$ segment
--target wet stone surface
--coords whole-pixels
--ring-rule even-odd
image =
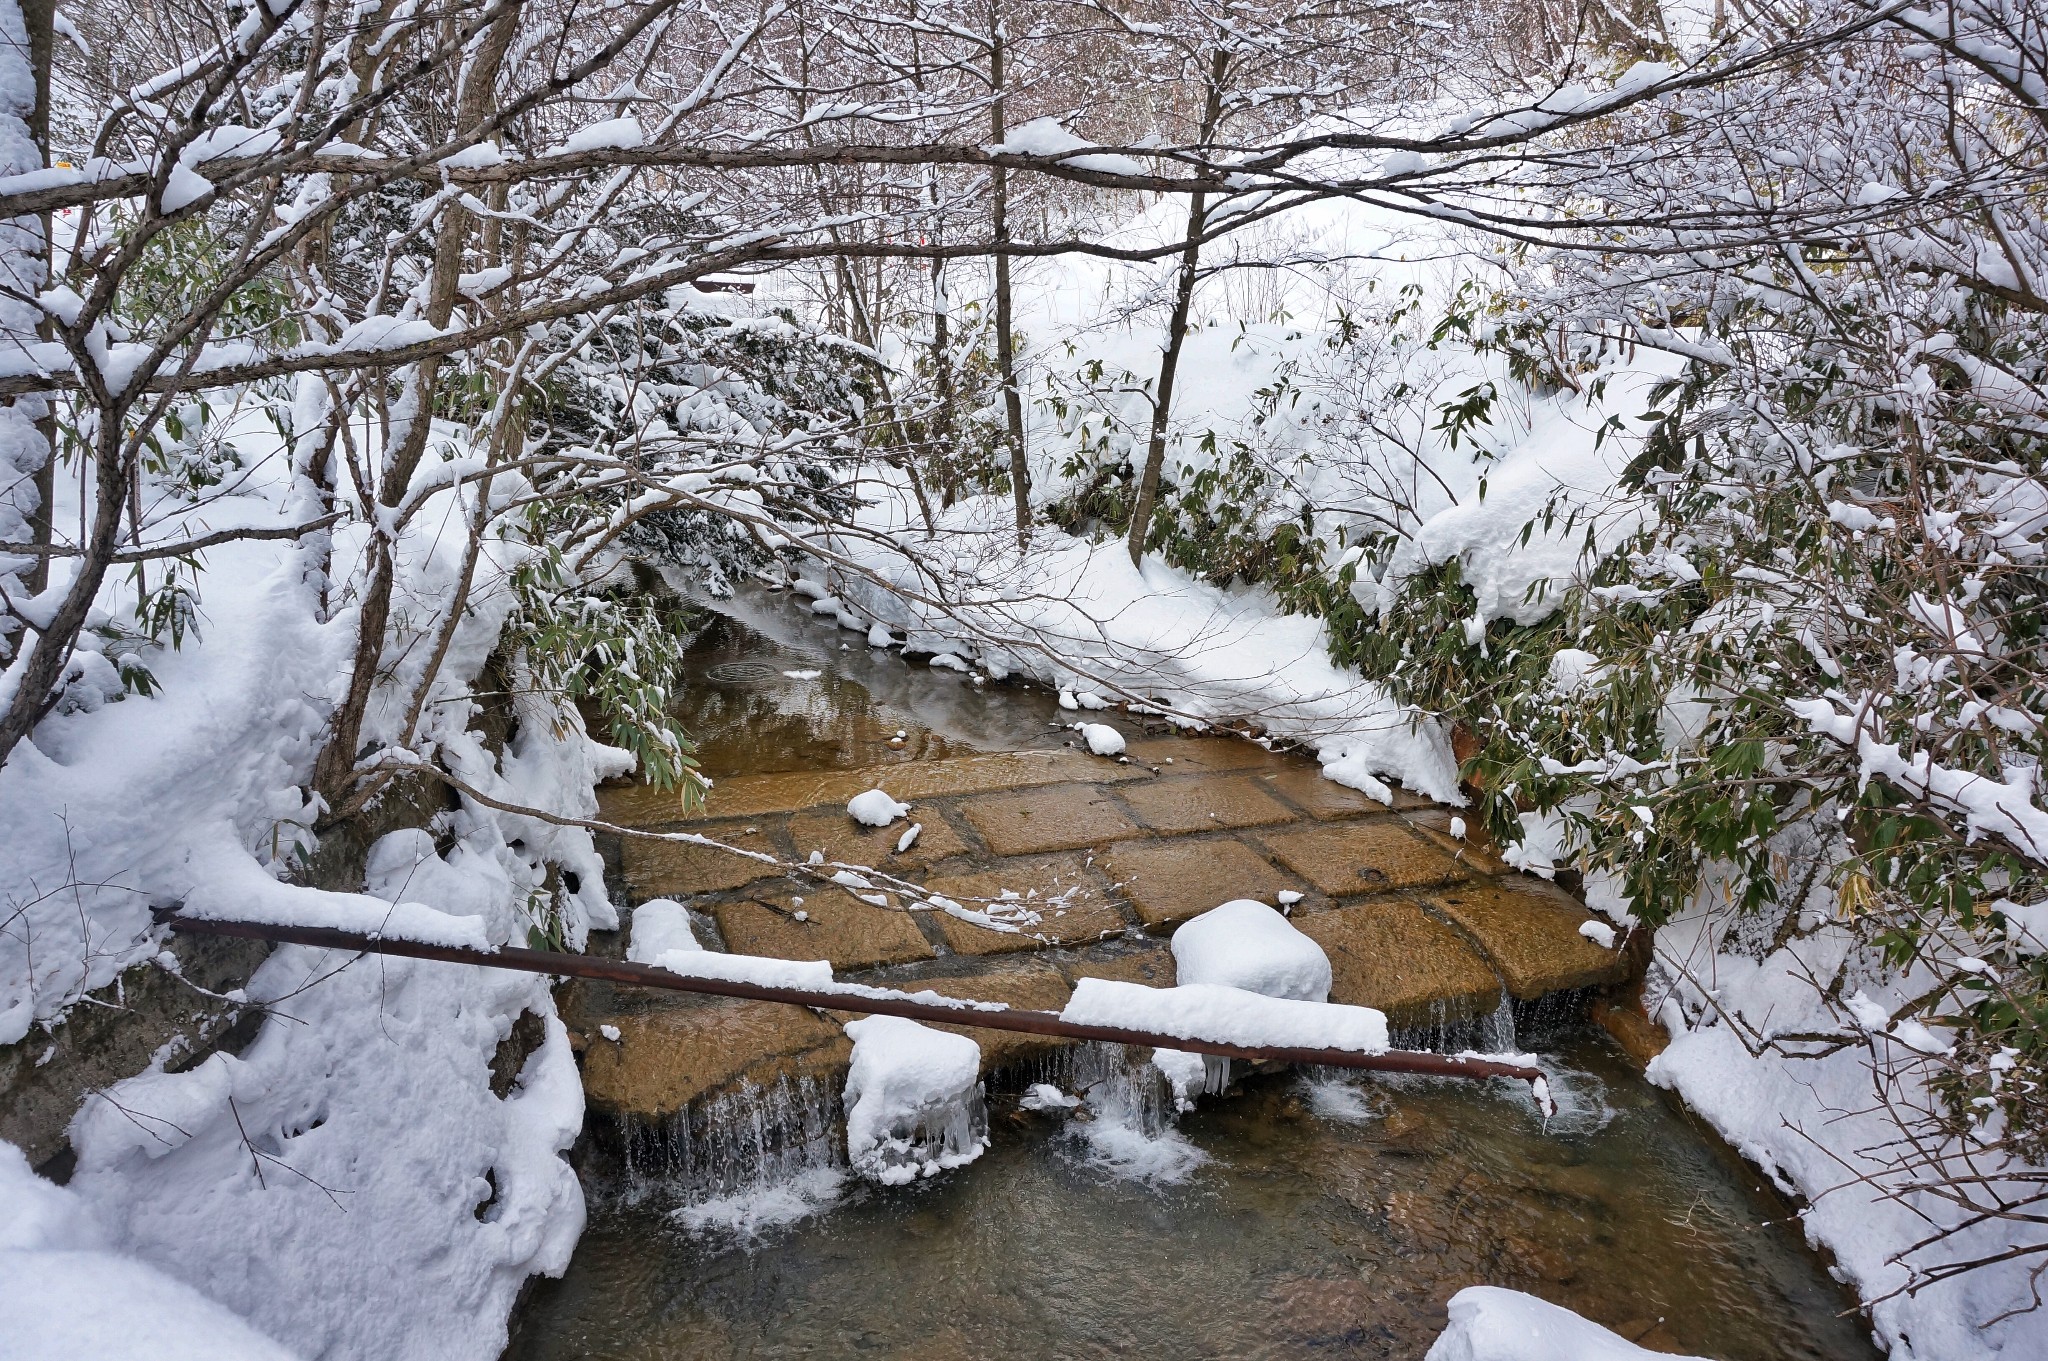
[[[1049,695],[1000,690],[851,647],[820,656],[815,635],[764,636],[728,622],[711,627],[692,652],[688,710],[713,787],[704,807],[684,816],[673,797],[627,783],[599,791],[605,815],[630,827],[695,833],[780,860],[773,866],[704,846],[625,838],[617,853],[628,907],[655,896],[678,898],[715,925],[727,950],[831,964],[839,977],[867,982],[934,967],[958,990],[986,976],[992,1000],[1022,966],[1067,980],[1093,972],[1167,987],[1173,971],[1163,940],[1188,919],[1234,897],[1282,903],[1332,958],[1335,1000],[1383,1008],[1398,1029],[1487,1017],[1510,995],[1523,1000],[1620,979],[1625,961],[1577,934],[1588,913],[1562,894],[1499,870],[1492,856],[1449,835],[1449,813],[1397,789],[1391,806],[1323,779],[1313,760],[1230,737],[1172,735],[1116,710],[1086,715],[1125,733],[1128,760],[1096,757],[1081,746]],[[699,1089],[703,1065],[653,1033],[625,1040],[636,1065],[683,1064],[683,1077],[593,1083],[593,1105],[634,1115],[639,1100]],[[751,1024],[716,1039],[738,1055],[724,1066],[732,1082],[806,1046]],[[879,787],[911,810],[886,829],[860,826],[845,811],[851,797]],[[957,913],[916,903],[892,879],[953,901]],[[586,1055],[604,1055],[594,1009],[581,1023]],[[860,882],[824,883],[843,865],[873,868]],[[912,846],[895,849],[913,822],[923,827]],[[982,1031],[985,1055],[1007,1046]],[[757,618],[765,630],[781,626],[772,611]]]

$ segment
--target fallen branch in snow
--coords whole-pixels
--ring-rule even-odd
[[[494,952],[319,928],[184,917],[170,912],[161,919],[175,931],[351,950],[764,1001],[867,1014],[899,1016],[919,1021],[1178,1050],[1246,1060],[1466,1078],[1506,1077],[1534,1083],[1544,1078],[1537,1067],[1491,1059],[1414,1051],[1292,1047],[1220,1042],[1114,1026],[1072,1022],[1055,1013],[1011,1008],[998,1004],[841,983],[828,989],[779,987],[722,978],[686,976],[656,966],[505,946]]]

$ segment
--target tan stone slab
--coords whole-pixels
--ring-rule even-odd
[[[1630,968],[1622,951],[1602,948],[1578,934],[1578,927],[1592,915],[1560,891],[1531,883],[1528,887],[1478,882],[1432,893],[1426,901],[1469,932],[1489,955],[1514,997],[1529,1001],[1554,991],[1620,982]]]
[[[1500,996],[1500,981],[1486,961],[1457,931],[1427,915],[1419,906],[1406,900],[1386,899],[1296,918],[1295,926],[1324,948],[1333,968],[1332,1002],[1373,1007],[1386,1012],[1395,1026],[1470,1019],[1494,1011]]]
[[[1057,945],[1088,944],[1126,932],[1126,921],[1111,903],[1105,883],[1081,855],[1071,854],[1006,861],[982,872],[934,877],[925,884],[928,891],[952,899],[968,910],[987,911],[990,904],[973,900],[999,899],[1006,890],[1022,897],[1015,905],[1039,913],[1040,921],[1019,924],[1019,931],[1008,932],[979,925],[938,910],[929,915],[951,949],[966,956],[1026,951]],[[1013,905],[999,902],[996,913],[1000,919]]]
[[[1186,738],[1169,736],[1130,741],[1126,753],[1134,762],[1160,766],[1162,773],[1206,773],[1278,768],[1285,765],[1286,759],[1248,740],[1225,737]]]
[[[1294,820],[1297,814],[1267,793],[1250,776],[1163,777],[1157,781],[1120,787],[1117,792],[1142,823],[1158,833],[1177,834],[1270,825]]]
[[[1148,930],[1166,929],[1232,899],[1251,898],[1273,904],[1279,891],[1293,887],[1293,882],[1251,847],[1235,840],[1128,841],[1111,848],[1104,865]]]
[[[1149,771],[1066,749],[988,754],[839,771],[815,771],[739,776],[716,782],[701,817],[737,817],[845,803],[857,794],[878,786],[903,802],[1075,781],[1102,783],[1149,778]],[[647,785],[609,787],[599,790],[601,807],[607,819],[629,825],[648,825],[679,820],[674,796],[658,794]]]
[[[1065,952],[1049,957],[1070,983],[1089,977],[1101,978],[1153,987],[1166,988],[1176,986],[1176,967],[1171,951],[1163,943],[1149,948],[1105,947],[1094,951]]]
[[[1429,837],[1461,863],[1487,874],[1510,873],[1510,868],[1500,858],[1496,846],[1484,831],[1472,825],[1474,817],[1438,805],[1408,813],[1405,820]],[[1453,817],[1463,817],[1468,826],[1463,838],[1451,836],[1450,824]]]
[[[1260,833],[1260,840],[1288,866],[1324,892],[1337,896],[1437,885],[1462,880],[1466,875],[1453,859],[1416,832],[1394,819],[1323,825]]]
[[[957,810],[997,855],[1010,856],[1092,847],[1140,833],[1138,828],[1103,792],[1088,784],[1068,784],[1011,794],[985,796],[962,803]]]
[[[884,829],[859,825],[842,810],[816,809],[793,815],[789,820],[789,833],[799,859],[805,859],[814,851],[822,850],[827,860],[869,866],[889,873],[925,867],[947,858],[965,853],[970,849],[936,808],[918,809]],[[894,849],[900,839],[913,824],[923,827],[915,843],[900,856]]]
[[[916,992],[928,988],[945,996],[1003,1003],[1017,1009],[1058,1012],[1064,1007],[1072,988],[1056,969],[1040,959],[1019,961],[973,975],[908,982],[898,985],[907,991]],[[1009,1066],[1072,1043],[1062,1038],[963,1026],[941,1025],[935,1027],[964,1035],[980,1045],[984,1073]]]
[[[760,879],[781,876],[783,869],[714,848],[631,837],[623,839],[622,864],[629,895],[636,901],[654,897],[682,897],[737,888]],[[744,849],[779,855],[766,822],[733,821],[693,824],[690,830]]]
[[[1316,768],[1296,767],[1284,771],[1257,776],[1260,782],[1275,790],[1295,806],[1320,820],[1336,820],[1389,811],[1389,807],[1357,791],[1326,778]]]
[[[746,1082],[770,1083],[778,1076],[831,1076],[846,1070],[851,1046],[835,1023],[796,1006],[732,999],[708,999],[697,1005],[619,1014],[608,1019],[622,1034],[618,1043],[604,1039],[593,1022],[585,1038],[583,1079],[586,1098],[594,1108],[648,1118],[666,1117],[702,1097]]]
[[[907,911],[868,904],[839,889],[812,888],[802,893],[781,887],[760,895],[760,901],[732,897],[709,908],[729,949],[733,952],[801,960],[829,959],[836,970],[865,968],[931,958],[936,954]],[[807,915],[803,922],[793,919],[799,909]],[[796,895],[805,899],[800,908],[794,901]]]

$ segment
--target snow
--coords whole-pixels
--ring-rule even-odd
[[[894,849],[896,854],[901,855],[908,851],[917,841],[923,830],[923,823],[912,823],[902,834],[897,841]]]
[[[1473,1286],[1461,1290],[1448,1301],[1449,1324],[1427,1353],[1424,1361],[1654,1361],[1702,1361],[1696,1357],[1676,1357],[1646,1350],[1566,1309],[1519,1291],[1489,1286]]]
[[[1587,920],[1580,925],[1578,932],[1581,936],[1606,949],[1614,948],[1616,941],[1616,934],[1612,926],[1596,920]]]
[[[511,1302],[532,1272],[560,1272],[583,1223],[582,1193],[562,1156],[582,1127],[581,1086],[545,982],[527,974],[281,947],[247,983],[248,998],[279,1006],[250,1047],[171,1075],[156,1065],[106,1088],[71,1124],[78,1169],[67,1192],[102,1226],[104,1249],[201,1293],[289,1351],[309,1355],[496,1357]],[[521,937],[531,902],[548,903],[570,948],[615,920],[589,833],[457,800],[424,831],[395,832],[372,846],[362,893],[309,889],[284,878],[313,843],[306,786],[328,713],[347,677],[355,624],[353,589],[337,583],[329,610],[310,544],[279,540],[218,545],[205,555],[200,579],[204,632],[148,656],[157,689],[53,713],[0,771],[0,898],[26,906],[0,945],[0,1044],[46,1026],[50,1046],[70,1044],[65,1011],[130,967],[156,967],[164,939],[148,908],[178,903],[188,915],[331,926],[485,948]],[[520,728],[504,751],[491,751],[470,724],[469,688],[497,641],[510,602],[492,584],[507,562],[485,556],[473,610],[459,620],[413,741],[488,797],[587,819],[598,811],[593,785],[631,760],[588,739],[576,717],[523,694],[512,700]],[[300,491],[265,412],[225,410],[221,418],[252,471],[200,514],[204,528],[292,524]],[[435,541],[438,526],[464,524],[460,492],[445,487],[429,495],[396,543],[405,608],[446,591],[462,556]],[[523,1010],[542,1018],[544,1041],[507,1097],[490,1091],[490,1060]],[[381,698],[364,736],[390,747],[403,707]],[[362,560],[360,526],[332,535],[335,564]],[[422,648],[410,649],[388,679],[399,692],[418,679]],[[124,580],[107,592],[104,618],[125,618],[135,602]],[[579,886],[545,892],[551,866],[572,872]],[[175,506],[153,531],[172,538],[187,528]],[[279,1278],[322,1282],[320,1290],[278,1290]],[[33,885],[75,885],[48,896]]]
[[[645,133],[637,119],[627,116],[598,122],[585,126],[570,134],[561,149],[569,154],[610,149],[633,149],[645,144]]]
[[[162,196],[162,209],[167,214],[176,212],[213,192],[214,185],[181,162],[171,168]]]
[[[871,789],[855,796],[847,805],[847,812],[856,822],[875,827],[885,827],[909,813],[911,806],[897,801],[881,789]]]
[[[1029,1087],[1019,1100],[1020,1108],[1033,1111],[1065,1111],[1077,1108],[1082,1104],[1081,1098],[1063,1092],[1058,1086],[1048,1083],[1036,1083]]]
[[[989,146],[986,150],[998,154],[1013,154],[1059,159],[1065,164],[1109,174],[1138,176],[1146,173],[1145,167],[1134,158],[1116,153],[1100,153],[1080,155],[1065,154],[1098,146],[1072,134],[1054,118],[1043,117],[1028,121],[1008,131],[1003,142]]]
[[[697,948],[668,949],[648,962],[657,967],[683,976],[750,983],[768,987],[820,991],[835,987],[830,961],[800,961],[708,951]]]
[[[1190,1040],[1253,1048],[1323,1048],[1363,1053],[1383,1053],[1389,1045],[1385,1014],[1371,1008],[1277,998],[1216,984],[1186,984],[1165,990],[1098,978],[1082,978],[1060,1015],[1075,1024],[1144,1031]]]
[[[1730,939],[1731,923],[1713,910],[1694,905],[1657,929],[1659,967],[1677,978],[1645,999],[1671,1035],[1671,1044],[1647,1069],[1651,1082],[1677,1092],[1713,1129],[1783,1190],[1808,1200],[1799,1217],[1808,1241],[1831,1252],[1835,1272],[1865,1299],[1890,1295],[1871,1307],[1872,1331],[1896,1361],[1928,1361],[2039,1353],[2046,1320],[2030,1311],[1988,1327],[1982,1322],[2024,1305],[2031,1293],[2023,1272],[1982,1271],[1924,1286],[1913,1295],[1896,1294],[1910,1279],[1894,1255],[1960,1214],[1939,1197],[1905,1188],[1867,1156],[1898,1137],[1897,1128],[1871,1100],[1873,1054],[1910,1058],[1917,1045],[1939,1042],[1915,1021],[1894,1027],[1889,1018],[1924,986],[1912,975],[1881,980],[1867,975],[1848,994],[1844,1008],[1865,1042],[1811,1059],[1753,1052],[1755,1030],[1839,1032],[1845,1028],[1810,981],[1854,966],[1846,930],[1831,922],[1759,958]],[[1994,1224],[1965,1227],[1922,1266],[1999,1251],[2010,1241]],[[1711,1001],[1680,972],[1713,978]]]
[[[686,907],[672,899],[654,898],[636,907],[632,914],[627,953],[628,961],[655,964],[666,954],[700,952],[703,948],[696,936]]]
[[[1090,751],[1097,756],[1111,757],[1123,754],[1126,749],[1126,741],[1120,732],[1106,724],[1093,723],[1077,725],[1077,730]]]
[[[146,1356],[174,1361],[286,1361],[292,1354],[221,1305],[176,1278],[112,1249],[92,1210],[75,1192],[34,1175],[19,1148],[0,1140],[0,1355],[24,1358],[112,1358]]]
[[[1242,899],[1229,901],[1188,921],[1175,932],[1170,943],[1180,984],[1214,984],[1282,998],[1321,1003],[1327,999],[1332,979],[1331,966],[1322,948],[1271,907],[1257,901]]]
[[[900,1185],[968,1164],[988,1148],[985,1116],[981,1116],[980,1048],[973,1040],[896,1017],[873,1016],[845,1024],[854,1047],[845,1089],[847,1152],[854,1171],[886,1185]]]
[[[291,998],[239,1057],[218,1054],[186,1073],[146,1072],[117,1084],[81,1110],[70,1130],[79,1165],[70,1185],[125,1251],[205,1292],[293,1348],[311,1354],[489,1357],[503,1348],[508,1310],[529,1273],[562,1271],[584,1222],[581,1189],[562,1155],[581,1131],[581,1082],[543,978],[392,957],[341,970],[349,956],[285,945],[264,962],[248,988],[255,1000]],[[492,1094],[489,1060],[521,1009],[544,1016],[544,1039],[505,1098]],[[282,1288],[283,1281],[318,1282],[318,1288]]]

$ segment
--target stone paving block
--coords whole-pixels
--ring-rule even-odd
[[[1261,833],[1259,838],[1289,867],[1325,893],[1338,896],[1431,886],[1462,880],[1467,876],[1451,857],[1394,818],[1353,823],[1331,824]]]
[[[784,1004],[720,998],[683,1006],[602,1017],[622,1033],[618,1043],[602,1038],[595,1016],[584,1037],[583,1078],[586,1099],[595,1109],[652,1119],[670,1115],[701,1097],[737,1086],[742,1082],[771,1083],[779,1076],[819,1076],[836,1080],[848,1064],[851,1047],[838,1025],[805,1009]]]
[[[1064,1007],[1072,989],[1060,972],[1039,958],[1002,964],[973,975],[922,980],[893,985],[913,993],[928,988],[945,996],[1003,1003],[1017,1009],[1058,1012]],[[940,1025],[934,1027],[965,1035],[981,1046],[983,1073],[1015,1065],[1073,1042],[1057,1037],[962,1026]]]
[[[783,869],[716,849],[690,844],[623,838],[622,865],[629,894],[635,902],[654,897],[682,897],[737,888],[760,879],[779,877]],[[780,856],[768,821],[741,821],[694,823],[689,830],[742,848]]]
[[[904,802],[1080,781],[1103,783],[1151,778],[1148,770],[1134,764],[1124,765],[1064,747],[1056,750],[993,753],[837,771],[811,771],[738,776],[718,781],[710,793],[704,817],[755,816],[769,812],[844,805],[855,795],[877,786]],[[672,800],[649,800],[646,786],[620,786],[601,791],[601,804],[611,820],[647,825],[675,817]],[[639,812],[642,802],[667,812]]]
[[[1142,823],[1158,833],[1179,834],[1268,825],[1294,820],[1296,814],[1245,776],[1197,776],[1187,777],[1164,777],[1152,782],[1122,786],[1116,792]]]
[[[1235,898],[1252,898],[1274,905],[1278,891],[1294,887],[1293,882],[1251,847],[1235,840],[1126,841],[1110,849],[1104,866],[1148,930],[1163,930]]]
[[[789,821],[789,834],[799,859],[806,859],[815,850],[823,850],[827,860],[870,866],[888,873],[921,868],[968,851],[967,845],[935,806],[924,806],[885,828],[867,827],[857,823],[842,810],[816,809],[794,814]],[[900,856],[893,848],[913,823],[923,828],[914,844]]]
[[[1434,892],[1425,901],[1465,929],[1488,954],[1516,999],[1532,1000],[1550,992],[1618,982],[1627,976],[1630,966],[1622,951],[1602,948],[1578,934],[1578,927],[1593,916],[1562,892],[1532,881],[1528,886],[1474,883]]]
[[[802,892],[779,886],[771,893],[761,893],[759,901],[732,897],[708,907],[732,952],[802,960],[827,959],[839,971],[932,958],[935,952],[907,911],[868,904],[842,890],[812,887]],[[794,912],[802,910],[808,920],[795,921]],[[798,895],[805,899],[800,908],[793,900]]]
[[[1461,1021],[1493,1012],[1500,998],[1500,981],[1486,961],[1458,931],[1430,917],[1417,905],[1406,900],[1386,899],[1296,918],[1295,926],[1324,948],[1334,972],[1330,1001],[1381,1009],[1395,1026],[1417,1026],[1439,1021]]]
[[[1022,905],[1041,915],[1036,924],[1019,923],[1020,931],[1007,932],[966,921],[940,910],[928,915],[952,950],[966,956],[1034,950],[1053,945],[1088,944],[1126,932],[1127,922],[1111,903],[1105,882],[1081,854],[1008,860],[981,872],[934,877],[926,882],[927,891],[953,899],[969,911],[985,911],[988,905],[971,900],[997,898],[1006,890],[1023,895]]]
[[[1493,841],[1483,830],[1473,825],[1473,816],[1440,806],[1417,810],[1406,815],[1405,820],[1429,837],[1461,863],[1486,874],[1503,874],[1513,872],[1500,858]],[[1468,824],[1465,836],[1461,838],[1451,836],[1450,824],[1453,817],[1463,817]]]
[[[1228,737],[1205,737],[1193,738],[1168,736],[1130,741],[1126,752],[1134,763],[1160,767],[1162,774],[1204,773],[1283,768],[1288,760],[1248,740]]]
[[[1336,820],[1389,811],[1389,807],[1358,791],[1326,778],[1316,768],[1297,767],[1278,772],[1258,775],[1258,780],[1313,817],[1322,820]]]
[[[636,779],[610,782],[598,786],[596,791],[602,819],[621,825],[651,829],[679,822],[705,820],[714,815],[702,807],[693,813],[685,813],[681,794],[675,790],[661,790]]]
[[[1170,950],[1162,943],[1147,947],[1121,941],[1087,950],[1060,953],[1047,957],[1071,983],[1086,977],[1102,978],[1160,988],[1174,987],[1176,983],[1176,967]]]
[[[957,810],[996,854],[1006,856],[1094,847],[1121,838],[1141,834],[1138,828],[1104,793],[1088,784],[1068,784],[1017,793],[985,796],[961,803]]]

